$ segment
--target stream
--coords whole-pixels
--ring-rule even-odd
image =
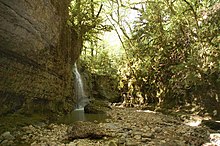
[[[58,120],[58,123],[70,124],[75,122],[78,121],[88,121],[98,123],[103,122],[108,118],[110,118],[105,114],[92,114],[84,113],[84,108],[79,108],[81,109],[77,109],[66,115],[62,117]]]

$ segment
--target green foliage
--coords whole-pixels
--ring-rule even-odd
[[[75,35],[76,33],[77,39],[81,40],[83,45],[81,47],[82,52],[81,57],[81,64],[88,69],[91,73],[100,74],[107,74],[111,75],[111,74],[115,75],[117,72],[115,65],[114,59],[109,57],[109,53],[104,50],[103,43],[100,38],[103,34],[104,32],[113,30],[112,29],[112,27],[106,23],[105,24],[103,3],[107,3],[103,0],[72,0],[69,8],[70,18],[69,17],[68,23]]]
[[[96,42],[98,39],[98,35],[104,31],[109,31],[112,29],[110,25],[105,25],[103,24],[104,20],[101,15],[103,7],[102,1],[96,0],[72,0],[71,3],[71,5],[69,7],[69,11],[70,17],[68,21],[69,26],[71,27],[75,34],[76,32],[77,36],[77,37],[81,39],[85,42],[85,41]]]
[[[133,58],[128,60],[124,66],[126,73],[123,69],[120,71],[121,75],[121,82],[120,86],[122,90],[126,90],[135,97],[137,92],[141,92],[148,102],[165,103],[175,102],[175,104],[180,104],[203,98],[212,97],[218,97],[220,94],[218,90],[220,86],[219,66],[220,48],[219,44],[220,40],[220,32],[219,28],[220,24],[219,14],[220,14],[219,4],[212,1],[181,1],[158,0],[156,1],[147,1],[141,4],[138,20],[134,22],[134,30],[132,30],[132,38],[126,42],[133,42],[131,43],[127,43],[127,58]]]
[[[113,76],[117,74],[117,68],[116,59],[115,59],[107,54],[109,53],[103,50],[95,56],[83,55],[81,56],[81,60],[84,64],[83,66],[89,70],[92,74],[107,75],[111,75]]]
[[[100,37],[104,33],[102,32],[111,31],[112,29],[111,25],[106,24],[105,21],[103,13],[104,13],[103,4],[106,1],[102,0],[72,0],[69,9],[70,17],[68,21],[69,26],[71,27],[74,34],[77,34],[77,39],[78,39],[83,42],[81,43],[83,44],[80,49],[82,50],[81,61],[83,61],[85,65],[91,72],[91,73],[106,74],[115,72],[113,68],[111,67],[114,65],[112,62],[113,59],[109,57],[108,52],[104,51],[102,51],[103,47],[103,46],[99,44],[103,44]]]
[[[75,31],[83,35],[83,39],[87,41],[84,44],[84,51],[81,57],[82,62],[93,74],[117,76],[119,79],[119,88],[123,93],[125,92],[134,97],[138,103],[144,103],[139,100],[150,103],[155,103],[161,105],[179,105],[196,102],[207,101],[207,99],[211,99],[217,103],[219,102],[220,91],[218,90],[220,87],[220,43],[220,28],[220,4],[218,0],[206,1],[202,1],[194,0],[190,1],[186,0],[159,0],[153,1],[147,0],[143,2],[122,1],[118,0],[114,1],[103,1],[105,15],[98,15],[102,8],[98,1],[93,1],[77,0],[81,7],[75,3],[71,9],[72,15],[70,22]],[[110,56],[108,51],[106,51],[106,47],[99,38],[103,31],[108,31],[114,28],[122,44],[122,49],[124,49],[124,54],[121,58]],[[134,21],[129,20],[130,17],[134,18]],[[208,105],[213,105],[210,101]],[[136,17],[132,15],[133,11]],[[106,25],[110,23],[112,26]]]

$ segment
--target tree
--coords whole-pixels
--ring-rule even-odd
[[[219,66],[219,34],[220,13],[218,0],[206,1],[201,1],[195,0],[191,1],[185,0],[159,0],[153,1],[149,0],[143,1],[126,1],[116,0],[103,2],[103,7],[101,8],[93,1],[88,2],[81,0],[81,3],[89,3],[82,13],[82,17],[78,16],[76,20],[81,20],[81,23],[73,21],[74,27],[80,26],[81,33],[85,39],[90,41],[91,55],[84,56],[87,60],[88,65],[94,72],[107,74],[118,71],[119,83],[120,92],[125,92],[134,97],[137,103],[141,100],[148,103],[156,104],[159,106],[167,106],[172,107],[175,105],[184,105],[199,102],[201,103],[206,100],[212,100],[213,103],[219,103],[215,98],[220,96],[218,89],[220,87]],[[98,51],[105,46],[99,45],[94,40],[98,41],[100,30],[109,30],[110,27],[102,27],[111,25],[117,33],[125,53],[121,59],[116,61],[104,51]],[[105,14],[100,16],[108,18],[100,20],[96,17],[100,9],[104,10]],[[84,33],[81,29],[84,28],[94,28]],[[128,19],[132,16],[133,20]],[[92,24],[97,21],[96,25]],[[99,56],[98,54],[93,52],[99,52]],[[87,19],[86,15],[90,16]]]
[[[128,56],[133,58],[126,63],[133,67],[132,70],[127,70],[129,73],[125,76],[123,71],[121,71],[122,80],[126,86],[131,79],[135,80],[132,86],[139,86],[134,88],[135,89],[140,90],[145,97],[147,102],[155,102],[160,104],[158,105],[168,105],[170,106],[191,103],[196,100],[202,101],[203,99],[212,98],[220,95],[216,89],[219,87],[219,42],[219,12],[218,3],[205,1],[190,1],[184,0],[180,1],[161,0],[151,1],[136,3],[129,7],[137,9],[139,15],[138,20],[133,22],[134,28],[131,33],[132,37],[126,41]],[[132,89],[133,95],[136,96],[135,92],[139,92]],[[204,94],[205,89],[208,92]],[[214,6],[216,10],[213,12]],[[209,14],[211,10],[213,14]]]
[[[69,8],[70,14],[70,18],[68,22],[69,26],[71,27],[73,32],[77,34],[77,38],[82,41],[82,46],[81,50],[83,47],[83,45],[86,41],[91,43],[91,52],[90,50],[92,57],[94,54],[93,45],[98,39],[98,34],[99,34],[103,31],[107,31],[111,29],[111,27],[107,25],[103,25],[103,21],[104,21],[101,15],[102,9],[103,9],[103,5],[100,1],[96,0],[88,0],[90,1],[84,0],[73,0]]]

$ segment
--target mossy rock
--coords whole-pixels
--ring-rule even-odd
[[[84,109],[85,113],[98,114],[106,113],[107,110],[108,112],[111,108],[108,104],[108,103],[104,101],[94,100],[92,101],[84,107]]]

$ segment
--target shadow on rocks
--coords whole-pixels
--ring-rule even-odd
[[[76,121],[72,127],[68,129],[68,134],[67,132],[68,138],[68,140],[73,141],[71,140],[78,139],[82,139],[86,138],[95,139],[100,139],[107,135],[105,134],[105,130],[102,128],[97,124],[91,122],[79,121],[77,123]]]

